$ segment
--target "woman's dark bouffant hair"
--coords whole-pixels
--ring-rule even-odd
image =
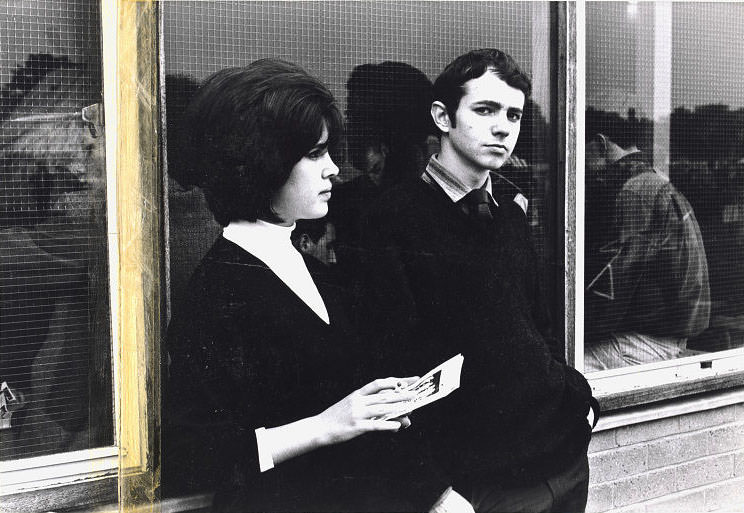
[[[320,139],[324,124],[328,131],[328,146],[332,152],[339,143],[343,126],[342,117],[329,90],[300,67],[279,59],[261,59],[244,67],[226,68],[208,77],[192,99],[184,115],[185,182],[203,188],[209,207],[217,222],[224,226],[234,220],[277,220],[271,209],[271,198],[286,182],[294,166]]]

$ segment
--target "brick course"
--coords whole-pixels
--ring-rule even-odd
[[[653,469],[692,460],[708,455],[709,436],[707,432],[697,432],[697,433],[687,434],[654,441],[648,445],[649,455],[649,468]]]
[[[626,426],[595,433],[589,450],[590,472],[590,487],[586,513],[641,513],[729,512],[744,513],[744,403]]]
[[[588,452],[593,453],[602,451],[617,447],[618,446],[615,435],[617,430],[609,430],[607,431],[602,431],[593,433]]]
[[[647,449],[644,445],[639,447],[624,447],[592,454],[589,457],[590,471],[590,484],[612,481],[633,475],[642,473],[647,470]]]

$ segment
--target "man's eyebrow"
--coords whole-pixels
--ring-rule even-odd
[[[503,104],[500,104],[502,103],[491,100],[482,100],[474,102],[474,105],[483,105],[495,108],[495,109],[499,109],[503,108]]]
[[[504,108],[503,104],[499,102],[491,100],[482,100],[474,103],[473,105],[476,106],[482,105],[491,107],[498,110]],[[508,107],[508,111],[514,112],[523,113],[523,109],[518,107]]]

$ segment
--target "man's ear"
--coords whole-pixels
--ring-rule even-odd
[[[448,133],[450,129],[451,125],[451,121],[445,105],[439,101],[434,101],[431,106],[430,112],[433,120],[435,124],[439,129],[443,133]]]

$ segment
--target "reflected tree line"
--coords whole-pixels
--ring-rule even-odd
[[[718,168],[724,165],[744,158],[744,108],[732,110],[731,106],[720,104],[697,105],[693,110],[683,107],[674,109],[670,118],[670,159],[672,163],[686,160],[706,163],[711,168]],[[654,122],[646,117],[638,117],[635,108],[629,108],[626,117],[617,112],[600,110],[590,106],[586,112],[586,134],[602,132],[622,147],[636,146],[647,152],[653,148],[653,136]]]

